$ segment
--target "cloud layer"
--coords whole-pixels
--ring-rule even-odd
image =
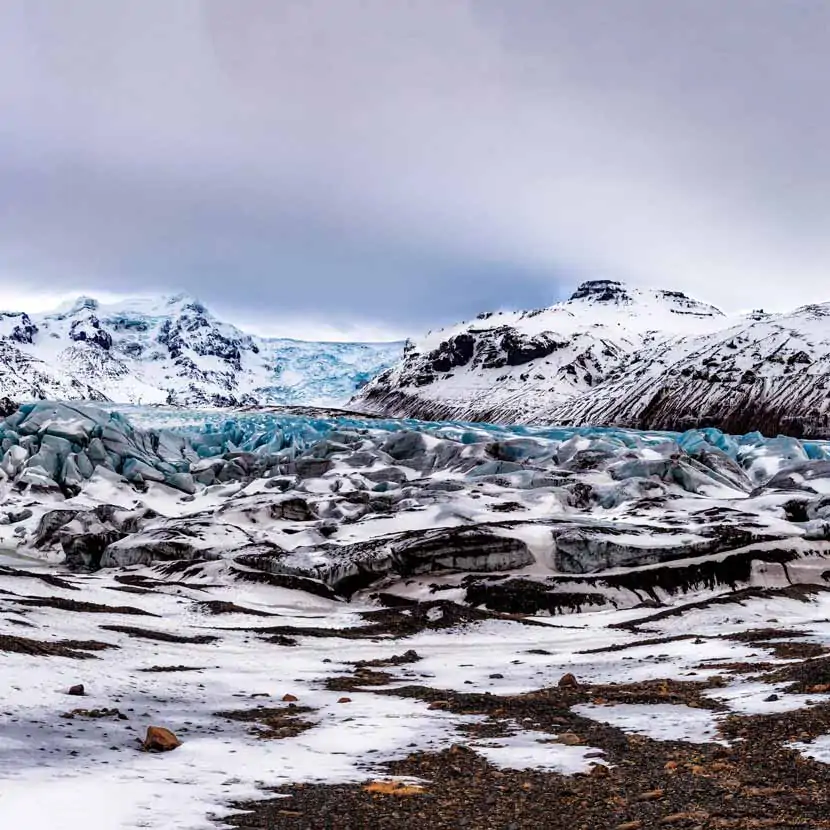
[[[251,324],[273,329],[408,333],[499,306],[534,306],[554,302],[584,277],[604,276],[683,290],[724,306],[782,308],[829,298],[830,117],[823,102],[830,69],[830,6],[806,0],[759,0],[726,4],[679,0],[524,0],[515,4],[488,0],[176,0],[77,0],[70,4],[7,0],[0,8],[0,298],[102,291],[129,294],[189,290],[213,306]]]

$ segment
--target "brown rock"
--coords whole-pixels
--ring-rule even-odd
[[[286,693],[282,698],[282,702],[297,702],[298,698],[290,693]]]
[[[425,792],[425,787],[414,784],[405,784],[399,781],[375,781],[363,787],[364,791],[375,794],[382,795],[393,795],[398,797],[420,795]]]
[[[567,673],[559,680],[558,685],[561,688],[578,688],[579,684],[575,676],[571,673]]]
[[[429,704],[428,709],[431,710],[448,710],[450,705],[449,701],[443,700],[436,700]]]
[[[608,768],[606,765],[598,763],[594,763],[590,771],[590,775],[593,777],[608,777],[610,773]]]
[[[583,740],[579,736],[572,732],[566,732],[558,735],[556,741],[561,744],[568,746],[577,746],[583,744]]]
[[[150,726],[148,727],[145,739],[142,745],[144,750],[150,752],[164,752],[171,751],[182,745],[173,732],[163,727]]]
[[[741,794],[745,797],[767,797],[783,793],[785,788],[769,786],[770,787],[748,787],[743,790]]]
[[[85,696],[85,688],[83,684],[78,684],[69,688],[68,693],[69,695],[78,696]]]
[[[638,820],[634,820],[636,821],[631,821],[620,824],[614,830],[641,830],[642,826],[642,822]]]
[[[351,703],[352,699],[348,697],[342,697],[338,699],[338,703],[340,704],[344,704]]]
[[[664,794],[664,789],[655,789],[655,790],[644,792],[638,795],[636,799],[638,801],[651,801],[658,800],[662,798]]]

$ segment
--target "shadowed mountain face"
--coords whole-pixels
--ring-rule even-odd
[[[716,426],[728,432],[742,433],[754,430],[814,437],[830,435],[830,304],[806,306],[787,314],[754,313],[732,318],[679,292],[636,290],[608,280],[583,283],[568,301],[537,311],[488,314],[407,344],[402,360],[359,392],[352,404],[385,415],[527,423],[622,426],[631,428],[681,430],[701,426]]]
[[[6,313],[0,316],[0,391],[16,399],[110,400],[120,403],[167,404],[189,406],[225,406],[271,404],[333,405],[345,402],[355,391],[400,355],[401,343],[320,343],[253,337],[218,319],[192,297],[180,295],[156,300],[136,300],[105,306],[85,296],[63,310],[47,314]]]

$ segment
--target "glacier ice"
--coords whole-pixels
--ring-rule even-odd
[[[13,533],[15,541],[38,550],[61,546],[69,564],[78,567],[229,556],[259,563],[266,571],[319,580],[346,593],[374,582],[390,570],[400,575],[467,566],[480,572],[527,567],[531,557],[559,574],[638,566],[740,550],[759,542],[772,542],[789,557],[788,539],[824,544],[830,479],[830,443],[726,434],[710,429],[682,433],[646,432],[608,428],[512,427],[475,423],[377,419],[319,411],[257,410],[223,413],[150,407],[110,412],[87,404],[45,403],[25,404],[0,422],[0,484],[10,516],[38,507]],[[461,528],[492,526],[472,537],[466,554]],[[744,560],[723,572],[747,574]],[[711,580],[712,574],[698,568],[694,579]]]
[[[326,467],[325,460],[339,453],[359,451],[362,441],[395,461],[409,461],[437,451],[439,465],[460,459],[468,446],[486,450],[485,457],[470,455],[469,475],[477,478],[521,472],[527,464],[576,470],[602,465],[614,479],[651,478],[677,482],[691,493],[709,481],[740,489],[750,479],[755,485],[795,466],[830,460],[830,441],[805,441],[783,436],[768,438],[756,433],[732,437],[712,428],[676,433],[585,427],[572,428],[492,425],[460,422],[421,422],[409,419],[382,419],[336,414],[299,414],[285,410],[239,412],[231,416],[223,412],[133,407],[125,412],[103,410],[90,404],[26,403],[0,423],[0,440],[5,448],[0,469],[11,480],[30,469],[60,485],[88,480],[97,467],[107,467],[135,484],[156,480],[190,492],[196,480],[231,463],[245,471],[244,457],[253,456],[258,471],[305,454],[307,462],[318,461],[306,475],[319,475]]]

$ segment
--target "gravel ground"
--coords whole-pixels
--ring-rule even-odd
[[[578,703],[678,704],[723,711],[723,705],[703,693],[724,683],[717,677],[704,682],[652,681],[646,683],[546,689],[523,695],[462,694],[414,686],[393,691],[378,689],[376,694],[397,694],[417,698],[454,713],[486,715],[485,721],[466,728],[470,736],[491,738],[508,734],[517,724],[599,749],[610,766],[594,765],[589,773],[566,776],[547,772],[497,769],[469,747],[458,744],[440,753],[418,752],[384,767],[389,776],[418,778],[424,790],[377,793],[365,789],[374,778],[353,786],[299,785],[275,789],[275,799],[238,806],[247,811],[230,820],[235,828],[303,830],[454,830],[459,827],[486,830],[604,830],[646,830],[650,828],[830,828],[830,766],[808,759],[786,745],[792,740],[808,741],[830,730],[830,702],[778,715],[749,716],[729,715],[722,722],[722,735],[731,745],[652,740],[577,715],[569,708]],[[331,681],[331,687],[340,690],[374,685],[371,672],[358,666],[354,674]],[[377,682],[389,677],[378,672]]]

